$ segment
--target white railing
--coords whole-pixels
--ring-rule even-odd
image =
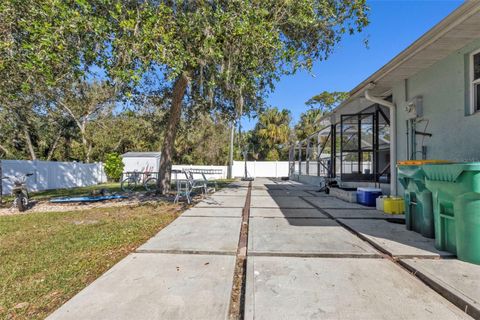
[[[106,176],[104,172],[102,163],[57,162],[55,161],[42,161],[36,160],[32,161],[22,160],[0,160],[2,176],[15,176],[33,172],[33,175],[27,178],[27,186],[30,191],[39,191],[53,189],[58,189],[80,187],[88,186],[106,182]],[[1,194],[9,194],[11,191],[11,183],[6,179],[2,180]]]

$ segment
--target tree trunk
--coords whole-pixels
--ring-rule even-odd
[[[85,163],[89,163],[90,161],[90,148],[89,143],[86,137],[86,131],[87,119],[88,115],[86,115],[82,121],[80,128],[81,138],[83,146],[84,152],[84,161]]]
[[[91,161],[90,156],[91,158],[92,145],[92,143],[88,143],[86,154],[86,163],[90,163]]]
[[[30,134],[27,128],[24,128],[25,139],[29,153],[30,153],[31,160],[36,160],[36,156],[31,139]]]
[[[177,130],[181,115],[182,103],[189,81],[189,78],[186,73],[182,73],[177,79],[173,88],[172,99],[169,117],[162,147],[159,172],[158,189],[161,194],[166,194],[170,188],[171,168],[171,164]]]
[[[61,129],[54,141],[54,142],[50,148],[48,152],[47,159],[45,160],[50,161],[57,147],[59,142],[62,137],[63,131],[63,129]]]

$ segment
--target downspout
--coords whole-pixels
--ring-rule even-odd
[[[396,170],[397,156],[397,151],[396,118],[396,108],[394,103],[370,95],[370,89],[373,88],[374,84],[370,84],[368,89],[366,89],[364,93],[366,100],[389,108],[390,122],[390,137],[391,135],[390,144],[390,175],[391,179],[390,186],[390,193],[393,197],[397,195],[397,174]]]

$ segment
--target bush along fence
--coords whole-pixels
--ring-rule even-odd
[[[28,191],[38,191],[54,189],[81,187],[99,184],[108,181],[104,172],[103,163],[60,162],[50,161],[42,161],[36,160],[32,161],[22,160],[0,160],[0,172],[2,176],[16,176],[28,173],[33,173],[33,175],[27,178]],[[0,185],[0,194],[6,195],[10,193],[12,185],[8,180],[4,179]]]

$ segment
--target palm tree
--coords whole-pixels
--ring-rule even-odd
[[[309,109],[309,110],[301,114],[300,119],[295,128],[296,137],[300,141],[305,139],[309,136],[323,128],[319,121],[324,114],[321,109]]]
[[[260,115],[254,130],[254,134],[257,145],[258,143],[257,150],[259,151],[261,159],[270,160],[280,160],[283,156],[285,152],[285,147],[288,142],[290,134],[290,123],[291,119],[289,110],[284,109],[280,111],[277,107],[267,109]]]

